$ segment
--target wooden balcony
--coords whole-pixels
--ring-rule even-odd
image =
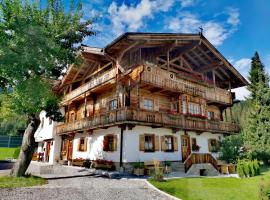
[[[184,164],[185,168],[185,172],[187,172],[193,164],[209,163],[212,164],[214,168],[218,170],[218,166],[217,166],[218,164],[216,159],[209,153],[194,153],[190,154],[188,158],[185,160]]]
[[[141,76],[141,82],[147,84],[152,85],[163,90],[167,90],[175,92],[184,93],[196,96],[199,96],[207,100],[208,102],[213,103],[232,104],[232,97],[230,92],[226,90],[219,88],[215,87],[212,85],[205,82],[200,84],[185,80],[179,76],[176,75],[172,73],[156,67],[145,66]]]
[[[97,115],[91,118],[84,118],[73,122],[61,124],[56,127],[56,133],[59,134],[87,130],[89,129],[102,128],[123,123],[152,126],[153,127],[161,127],[178,128],[188,130],[198,131],[202,132],[204,131],[216,133],[236,133],[240,131],[239,125],[232,123],[224,122],[210,121],[206,119],[197,119],[193,117],[189,117],[178,114],[173,114],[163,113],[151,111],[131,109],[123,108],[125,109],[114,110],[116,111],[107,112]]]
[[[112,69],[108,71],[101,75],[96,78],[94,78],[88,82],[82,85],[78,88],[65,95],[62,102],[65,102],[75,98],[83,94],[88,91],[97,87],[110,81],[111,80],[115,79],[116,75],[116,69]]]

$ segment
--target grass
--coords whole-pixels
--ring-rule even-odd
[[[236,200],[258,200],[258,192],[260,183],[262,178],[269,180],[270,176],[270,171],[265,169],[262,175],[250,178],[241,179],[237,178],[187,178],[173,179],[163,182],[158,182],[151,180],[148,181],[161,190],[179,198],[183,200],[229,200],[227,199]]]
[[[20,148],[12,148],[0,147],[0,160],[6,160],[8,158],[12,158],[16,159],[17,158],[19,154]]]
[[[4,176],[0,176],[0,188],[8,188],[23,187],[39,185],[42,185],[47,183],[47,180],[46,180],[42,178],[33,176],[23,177],[16,177]]]

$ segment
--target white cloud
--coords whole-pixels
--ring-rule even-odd
[[[182,8],[192,6],[195,4],[195,0],[181,0],[180,4],[181,2],[181,6]]]
[[[233,26],[237,26],[240,22],[239,16],[240,18],[239,10],[235,8],[229,7],[231,8],[228,8],[226,9],[227,13],[229,16],[227,20],[227,23],[233,25]]]
[[[234,61],[234,65],[235,65],[237,69],[241,71],[241,70],[245,70],[250,68],[251,60],[252,59],[246,58],[242,58],[240,59],[235,62]]]
[[[199,31],[199,27],[202,26],[203,28],[205,37],[214,45],[221,45],[225,39],[227,39],[233,32],[237,30],[237,27],[240,22],[239,17],[239,13],[237,9],[233,8],[227,8],[225,13],[227,17],[226,21],[215,21],[213,20],[207,21],[199,19],[199,17],[193,14],[189,13],[183,13],[177,17],[175,18],[170,19],[170,21],[168,25],[168,29],[173,31],[176,32],[185,32],[183,33],[197,32]]]
[[[237,89],[232,89],[232,92],[235,92],[236,96],[236,99],[241,100],[245,100],[250,94],[251,93],[247,90],[246,85],[245,87],[235,88]]]
[[[125,4],[120,5],[122,6],[117,6],[116,2],[112,2],[108,9],[109,17],[112,23],[112,26],[113,30],[116,34],[120,34],[126,30],[131,31],[136,31],[140,28],[144,26],[143,20],[146,18],[152,18],[154,13],[159,12],[167,12],[173,5],[175,1],[176,0],[166,0],[168,1],[156,0],[152,1],[148,0],[142,0],[140,3],[134,6],[128,6]]]

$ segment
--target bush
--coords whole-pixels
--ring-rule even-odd
[[[254,160],[254,164],[253,167],[254,165],[255,175],[260,175],[260,167],[259,163],[257,159]]]
[[[225,160],[228,163],[237,163],[238,158],[239,159],[243,159],[245,156],[245,154],[243,146],[244,145],[242,135],[232,135],[224,138],[224,139],[221,143],[221,149],[220,147],[221,154],[220,158],[221,160]]]
[[[160,166],[160,162],[156,160],[154,162],[154,170],[153,179],[156,181],[163,181],[164,179],[164,174],[163,170]]]
[[[238,160],[237,165],[237,172],[240,178],[244,178],[245,176],[243,168],[242,161],[240,160]]]
[[[237,172],[240,178],[249,177],[255,176],[260,174],[260,167],[257,160],[238,160],[237,165]]]
[[[137,169],[141,169],[144,168],[144,163],[142,162],[135,162],[132,164],[133,168]]]
[[[255,176],[254,162],[250,160],[248,161],[249,173],[250,178],[251,177]]]
[[[260,184],[259,187],[259,199],[262,200],[269,200],[270,198],[270,182],[269,180],[265,181],[266,180],[262,179]]]

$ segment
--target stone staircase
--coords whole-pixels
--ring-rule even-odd
[[[176,163],[172,164],[172,171],[178,172],[182,172],[185,173],[185,167],[183,163]]]

